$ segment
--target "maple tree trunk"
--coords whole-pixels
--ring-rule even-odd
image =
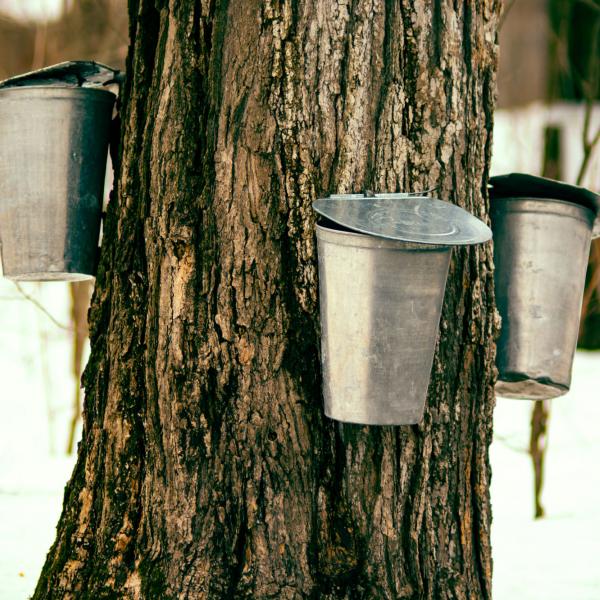
[[[334,192],[437,189],[436,194],[487,220],[487,185],[495,91],[498,1],[446,3],[402,0],[194,1],[131,0],[130,9],[131,44],[121,109],[122,133],[117,185],[107,216],[101,260],[90,316],[91,357],[85,372],[84,428],[76,468],[66,489],[62,516],[34,598],[274,598],[422,598],[491,599],[490,501],[488,448],[492,432],[495,314],[491,244],[456,251],[451,266],[425,418],[420,426],[370,427],[333,423],[322,412],[313,199]]]

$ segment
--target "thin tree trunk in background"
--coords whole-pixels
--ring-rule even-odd
[[[591,129],[591,113],[593,105],[600,99],[600,62],[598,58],[600,47],[600,13],[597,2],[564,0],[548,0],[548,8],[552,33],[549,61],[549,96],[551,100],[564,99],[584,102],[586,111],[582,139],[583,158],[576,183],[582,186],[585,182],[585,176],[595,149],[600,141],[600,130]],[[590,349],[600,349],[600,241],[594,240],[592,244],[581,318],[578,344],[580,348]]]
[[[75,391],[73,401],[73,409],[69,430],[69,435],[66,449],[67,454],[71,454],[74,448],[76,431],[81,417],[81,377],[83,357],[86,341],[88,337],[88,325],[87,318],[92,288],[91,282],[83,281],[69,284],[71,299],[71,321],[73,325],[73,355],[72,372],[75,384]]]
[[[600,239],[594,239],[591,244],[590,259],[586,276],[586,284],[584,293],[578,343],[579,347],[594,350],[600,350]],[[591,129],[591,117],[595,99],[600,93],[600,67],[596,59],[593,64],[593,74],[590,78],[593,83],[589,86],[592,90],[586,99],[585,115],[582,142],[584,155],[576,182],[579,186],[583,184],[590,165],[590,161],[600,142],[600,127],[595,131]],[[596,13],[595,17],[592,52],[597,56],[600,43],[600,15]]]
[[[33,59],[29,70],[35,70],[45,66],[47,49],[47,38],[48,24],[46,22],[36,24],[35,31],[33,53]]]
[[[541,501],[541,497],[543,486],[544,465],[547,446],[547,434],[548,422],[550,414],[550,407],[548,401],[536,401],[532,412],[530,442],[530,456],[531,454],[534,470],[534,515],[536,519],[541,518],[545,516],[545,511]]]
[[[122,140],[116,197],[109,205],[100,267],[91,310],[91,356],[85,375],[84,429],[77,465],[66,490],[63,513],[34,598],[229,598],[318,599],[382,598],[491,599],[490,501],[488,448],[492,432],[495,317],[491,244],[456,252],[450,273],[426,415],[420,427],[364,427],[334,423],[323,416],[320,383],[316,258],[312,199],[335,191],[437,189],[437,194],[487,220],[486,184],[490,158],[499,3],[492,1],[461,3],[358,0],[351,4],[328,0],[276,1],[156,2],[130,1],[132,39],[122,111]]]
[[[550,414],[550,402],[538,399],[533,405],[531,416],[529,453],[531,457],[534,475],[534,518],[541,518],[545,516],[545,511],[542,504],[542,495],[544,479],[544,469],[545,457],[548,445],[548,422]],[[562,131],[560,127],[549,126],[544,133],[544,158],[542,170],[542,175],[560,181],[563,177],[562,170],[563,159],[561,154],[563,146],[562,139]]]

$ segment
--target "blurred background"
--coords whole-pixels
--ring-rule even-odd
[[[25,600],[33,591],[46,554],[54,540],[55,528],[60,513],[64,485],[70,477],[81,432],[82,394],[78,383],[88,355],[87,314],[93,283],[23,283],[18,286],[0,277],[0,600]],[[123,70],[128,46],[127,0],[0,0],[0,80],[66,60],[91,59]],[[109,167],[107,174],[106,196],[112,184],[112,171]]]
[[[580,347],[575,360],[571,393],[547,403],[497,399],[492,462],[494,600],[596,600],[600,598],[600,468],[599,404],[600,350],[600,243],[593,243],[581,321]],[[92,284],[51,283],[18,285],[0,278],[0,599],[23,600],[32,593],[47,550],[53,541],[64,487],[73,467],[80,430],[81,392],[78,384],[88,351],[86,319]],[[492,175],[520,171],[561,179],[600,192],[600,0],[506,0],[500,33],[499,102],[495,120]],[[126,0],[0,0],[0,79],[70,59],[92,59],[123,70],[128,41]]]

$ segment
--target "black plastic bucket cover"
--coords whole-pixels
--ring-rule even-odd
[[[520,173],[511,173],[490,178],[490,196],[492,200],[496,198],[540,198],[560,200],[574,203],[591,209],[596,216],[593,228],[593,237],[600,237],[600,195],[582,187],[543,177]]]
[[[5,88],[35,86],[78,87],[97,87],[119,82],[119,71],[103,64],[92,61],[68,61],[10,78],[0,82],[0,89]]]

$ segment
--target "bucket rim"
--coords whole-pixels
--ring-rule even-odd
[[[51,98],[55,96],[59,98],[67,98],[72,96],[87,95],[96,95],[98,100],[114,103],[117,97],[115,93],[105,88],[99,87],[72,87],[52,85],[40,85],[38,86],[20,86],[0,88],[0,95],[20,94],[23,95],[28,94],[32,96],[38,96],[42,98]]]
[[[508,372],[499,374],[498,378],[495,384],[495,394],[503,398],[515,400],[549,400],[566,395],[570,390],[570,385],[553,381],[548,378],[541,378],[523,373]]]
[[[4,272],[3,277],[9,280],[19,282],[44,282],[48,283],[55,282],[78,282],[94,280],[95,276],[94,274],[79,272],[65,270],[53,271],[46,271],[34,271],[18,272],[14,273],[9,271],[8,273]]]
[[[338,223],[331,221],[325,223],[321,221],[317,221],[316,226],[318,240],[324,236],[334,236],[345,242],[339,245],[350,246],[356,246],[373,248],[405,250],[428,251],[444,251],[451,250],[453,246],[440,244],[415,242],[391,239],[372,235],[368,233],[351,230],[346,228]]]
[[[503,202],[516,202],[529,203],[533,207],[537,205],[541,206],[546,203],[567,206],[571,208],[575,212],[588,215],[590,222],[590,229],[592,228],[596,217],[595,211],[590,207],[577,202],[563,199],[553,198],[548,198],[525,196],[508,196],[506,197],[499,197],[492,200],[490,208],[490,212],[495,210],[498,205]]]
[[[491,204],[501,199],[510,198],[546,199],[560,200],[588,208],[594,213],[595,219],[592,228],[592,238],[600,237],[600,195],[584,187],[549,178],[523,173],[514,172],[490,177],[489,182],[489,192]]]

